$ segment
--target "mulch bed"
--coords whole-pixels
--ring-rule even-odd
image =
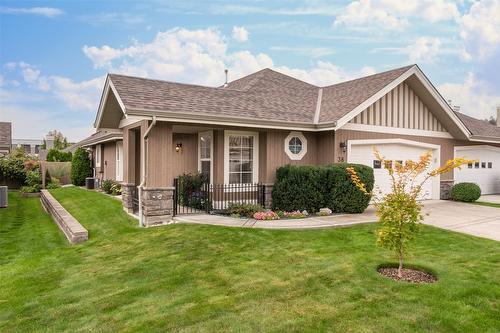
[[[405,268],[402,269],[402,276],[400,279],[398,276],[398,267],[382,267],[377,270],[381,275],[394,280],[415,283],[433,283],[437,281],[436,277],[429,273],[418,270]]]

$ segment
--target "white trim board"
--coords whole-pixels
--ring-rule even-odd
[[[100,101],[97,114],[94,123],[94,128],[98,128],[101,126],[99,126],[101,122],[104,110],[109,94],[110,90],[112,91],[114,95],[117,100],[120,107],[124,115],[127,116],[125,106],[118,93],[114,85],[110,79],[108,74],[107,78],[106,79],[102,95]]]
[[[401,128],[382,126],[374,125],[370,125],[350,123],[347,123],[338,130],[351,130],[356,131],[375,132],[384,133],[405,135],[420,136],[430,137],[443,138],[453,139],[453,136],[447,132],[443,132],[423,130],[415,129]]]

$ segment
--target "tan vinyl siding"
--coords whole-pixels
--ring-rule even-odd
[[[289,164],[294,165],[312,165],[317,164],[317,152],[318,150],[317,137],[316,133],[302,132],[308,141],[308,150],[305,156],[300,160],[291,160],[286,154],[284,148],[284,142],[290,131],[276,130],[269,130],[267,133],[267,155],[267,163],[265,173],[259,176],[261,181],[270,183],[275,181],[275,172],[277,167]]]
[[[164,122],[157,122],[150,132],[148,137],[147,160],[147,174],[146,187],[173,187],[173,159],[172,157],[174,153],[172,139],[172,124]]]
[[[197,173],[198,169],[198,133],[190,134],[174,133],[173,136],[172,146],[173,156],[173,176],[176,177],[184,173],[189,173],[193,174]],[[180,152],[176,152],[175,148],[178,143],[182,143],[182,148]]]
[[[446,130],[438,120],[429,110],[411,88],[406,83],[402,83],[385,95],[351,120],[350,123],[393,127],[434,131],[445,132]]]
[[[104,143],[93,146],[92,151],[93,165],[96,166],[96,158],[97,146],[101,146],[100,167],[95,167],[96,177],[102,180],[110,179],[111,180],[116,180],[116,142],[107,142],[109,143]]]

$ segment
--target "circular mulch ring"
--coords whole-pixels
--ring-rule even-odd
[[[388,278],[398,281],[402,281],[414,283],[433,283],[437,281],[437,278],[433,275],[429,273],[420,270],[407,268],[402,268],[402,276],[400,279],[398,276],[398,267],[380,267],[377,271],[382,275]]]

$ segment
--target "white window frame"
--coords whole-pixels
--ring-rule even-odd
[[[123,141],[117,141],[116,144],[116,173],[115,175],[116,181],[123,181]]]
[[[97,167],[101,167],[101,144],[97,144],[99,145],[96,145],[95,156],[95,166]]]
[[[258,173],[259,163],[258,159],[259,153],[259,132],[239,131],[224,131],[224,184],[229,184],[229,140],[230,136],[252,136],[254,144],[253,151],[252,179],[253,183],[258,183]],[[239,186],[242,184],[235,184],[235,186]]]
[[[204,161],[210,161],[210,184],[214,183],[213,182],[213,165],[214,145],[214,141],[213,132],[214,131],[210,130],[209,131],[199,132],[198,135],[198,172],[201,172],[201,162]],[[210,136],[211,141],[210,148],[210,159],[205,158],[201,159],[201,144],[200,144],[202,135],[203,136]]]
[[[305,136],[304,136],[302,132],[294,131],[293,131],[289,133],[289,135],[285,138],[284,145],[285,153],[286,153],[288,157],[292,160],[301,160],[307,153],[307,140]],[[300,139],[302,143],[302,151],[297,154],[294,154],[289,148],[289,144],[290,140],[295,137],[296,137]]]

